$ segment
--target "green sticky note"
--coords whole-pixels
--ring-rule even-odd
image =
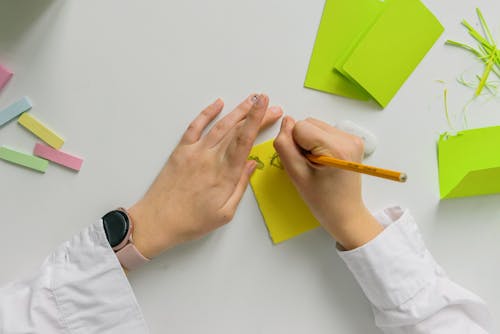
[[[290,239],[317,227],[320,225],[300,196],[282,166],[277,156],[273,146],[273,141],[268,141],[253,148],[250,154],[251,159],[258,159],[260,168],[255,170],[251,178],[250,183],[271,238],[274,243],[280,243]]]
[[[500,140],[500,126],[463,131],[454,136],[450,136],[445,134],[441,135],[438,144],[438,153],[439,175],[440,191],[442,199],[492,194],[500,193],[500,155],[498,151]]]
[[[378,103],[383,107],[386,107],[443,32],[444,28],[431,12],[418,0],[388,0],[381,13],[377,18],[375,22],[359,39],[355,46],[345,51],[349,54],[339,57],[340,61],[335,66],[336,70],[355,83],[367,93]]]
[[[29,154],[27,154],[13,150],[4,146],[0,147],[0,158],[11,163],[23,166],[44,173],[47,169],[48,165],[48,161],[34,156]]]
[[[369,96],[355,84],[351,82],[339,73],[333,71],[334,66],[352,45],[374,21],[380,13],[385,4],[379,0],[327,0],[325,5],[314,48],[311,57],[305,81],[305,87],[360,100],[368,100]]]

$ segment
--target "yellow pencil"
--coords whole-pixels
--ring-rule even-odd
[[[339,159],[327,156],[318,156],[307,154],[306,157],[311,162],[322,165],[335,167],[341,169],[365,174],[387,179],[394,181],[401,182],[407,182],[407,174],[399,172],[366,165],[354,162]]]

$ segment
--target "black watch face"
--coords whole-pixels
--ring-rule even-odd
[[[111,247],[115,247],[123,241],[126,236],[129,229],[129,223],[128,218],[124,212],[119,211],[115,210],[108,213],[102,217],[104,230],[105,230],[106,236]]]

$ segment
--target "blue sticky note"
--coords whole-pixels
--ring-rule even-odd
[[[30,101],[27,97],[24,97],[2,110],[0,112],[0,127],[14,118],[27,111],[31,109],[32,105]]]

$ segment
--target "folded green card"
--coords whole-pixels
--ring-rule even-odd
[[[444,28],[429,10],[418,0],[388,0],[386,7],[373,25],[359,41],[346,58],[344,63],[336,64],[336,69],[363,88],[369,95],[383,107],[386,107],[443,32]]]
[[[415,69],[442,33],[444,29],[437,19],[419,0],[364,0],[327,0],[305,83],[306,87],[357,99],[365,99],[370,96],[383,107],[386,107],[410,75]]]
[[[442,199],[500,193],[500,156],[499,152],[500,142],[500,126],[463,131],[454,136],[445,134],[441,135],[438,144],[439,179],[441,196]]]
[[[378,0],[327,0],[325,6],[305,81],[305,87],[356,99],[364,100],[368,100],[369,96],[348,80],[339,73],[333,71],[334,66],[345,53],[348,48],[352,45],[353,41],[357,40],[366,29],[371,26],[384,6],[384,3]]]

